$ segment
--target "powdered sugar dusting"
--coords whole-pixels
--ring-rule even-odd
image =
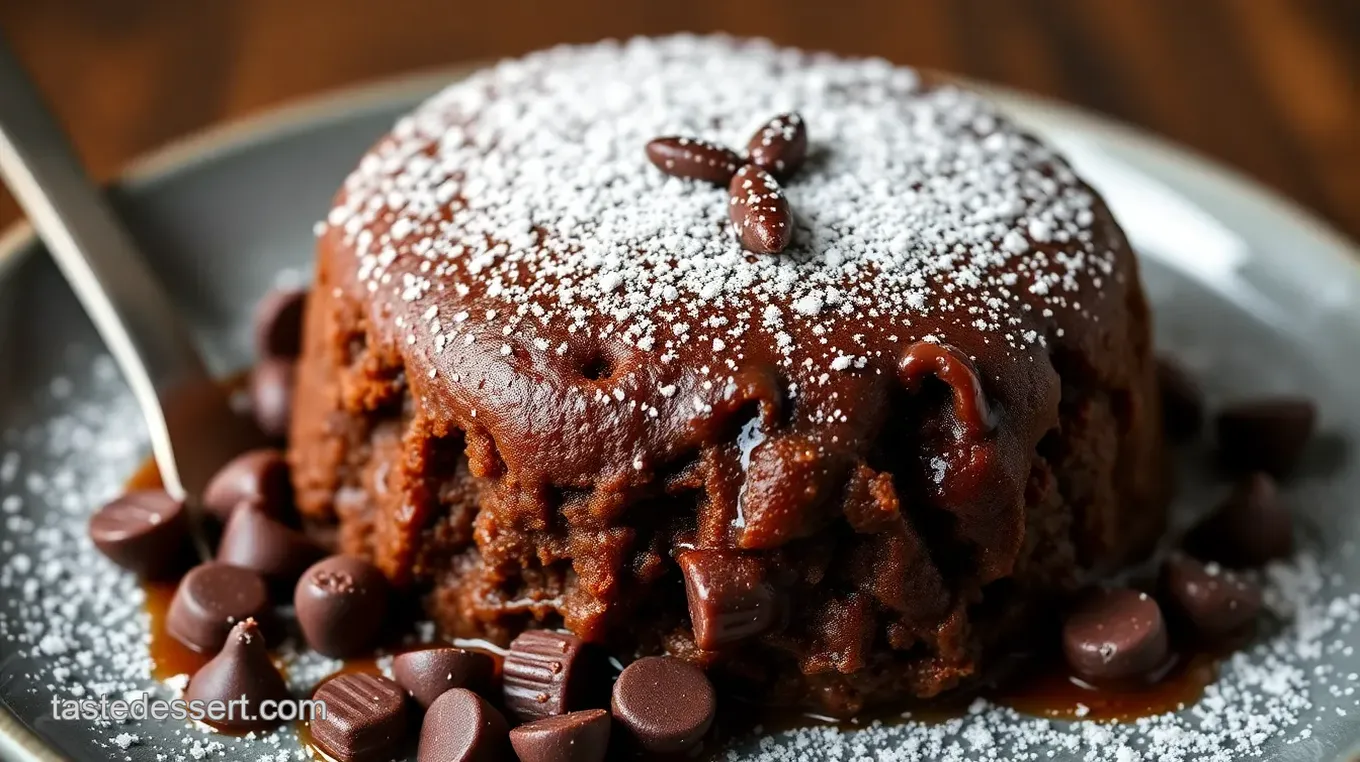
[[[914,71],[875,60],[847,60],[729,39],[682,37],[561,48],[502,63],[447,89],[395,125],[392,135],[362,160],[325,224],[358,258],[358,278],[376,301],[410,315],[469,291],[502,307],[487,330],[500,346],[542,346],[549,326],[591,339],[623,342],[666,363],[687,343],[712,347],[715,367],[729,367],[753,343],[777,348],[782,364],[820,371],[866,366],[882,352],[825,346],[821,338],[850,325],[867,346],[890,334],[910,340],[912,316],[946,317],[949,324],[990,331],[1016,352],[1045,342],[1054,310],[1081,313],[1115,271],[1115,243],[1091,234],[1096,200],[1061,158],[1002,119],[985,100],[952,86],[925,85]],[[783,188],[798,221],[793,243],[782,255],[758,257],[742,250],[729,228],[726,189],[668,176],[649,165],[643,146],[659,135],[682,134],[724,145],[742,145],[772,114],[797,110],[805,119],[811,142],[808,164]],[[405,321],[406,345],[433,356],[475,337],[463,326],[441,321]]]

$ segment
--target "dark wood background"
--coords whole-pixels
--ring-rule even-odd
[[[1060,98],[1150,129],[1237,167],[1300,202],[1360,240],[1360,0],[678,0],[563,0],[543,2],[508,0],[0,0],[0,27],[48,95],[96,175],[107,179],[133,157],[177,136],[318,91],[396,74],[469,60],[509,55],[556,43],[684,30],[769,36],[778,42],[851,54],[879,55],[904,64],[943,69]],[[0,196],[0,224],[18,216],[10,199]]]

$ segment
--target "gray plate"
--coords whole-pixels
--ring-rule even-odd
[[[1360,404],[1350,392],[1360,367],[1360,275],[1354,247],[1293,206],[1192,155],[1071,109],[996,92],[1009,111],[1061,145],[1088,179],[1105,194],[1144,258],[1146,283],[1156,307],[1160,345],[1194,368],[1215,400],[1270,391],[1304,391],[1320,400],[1327,437],[1291,491],[1308,545],[1301,557],[1266,574],[1279,626],[1227,666],[1220,681],[1198,707],[1133,725],[1046,723],[980,704],[951,722],[873,727],[858,733],[809,729],[749,743],[730,753],[733,759],[1237,759],[1314,760],[1339,758],[1360,739],[1357,640],[1360,519],[1360,470],[1340,442],[1360,430]],[[52,720],[52,699],[171,690],[145,677],[146,623],[137,586],[93,553],[83,535],[83,519],[96,502],[114,493],[144,452],[144,437],[130,398],[73,297],[26,230],[18,228],[0,242],[0,681],[0,752],[17,759],[293,759],[298,743],[287,730],[261,741],[224,738],[172,723],[139,722],[117,725]],[[456,73],[347,93],[194,139],[145,162],[116,190],[117,201],[160,272],[174,289],[216,369],[228,372],[249,360],[244,330],[251,304],[278,279],[305,279],[312,248],[310,228],[357,157],[398,115]],[[1202,453],[1185,454],[1184,514],[1209,501],[1218,487],[1199,477]],[[332,666],[301,655],[293,659],[289,676],[300,688]]]

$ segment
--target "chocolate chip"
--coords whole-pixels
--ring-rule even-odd
[[[1264,471],[1278,477],[1286,474],[1294,468],[1315,428],[1317,413],[1315,404],[1308,399],[1293,397],[1275,397],[1234,404],[1221,410],[1216,419],[1217,443],[1223,465],[1240,472]]]
[[[167,632],[190,649],[203,653],[215,653],[221,648],[233,626],[247,619],[265,622],[271,607],[266,585],[259,575],[250,570],[210,561],[195,567],[182,578],[168,607],[165,621]]]
[[[463,688],[479,692],[485,691],[489,687],[495,666],[491,657],[481,653],[450,647],[405,652],[395,657],[392,664],[393,675],[397,683],[407,690],[420,705],[428,708],[438,696],[453,688]]]
[[[766,581],[764,565],[757,559],[736,552],[709,550],[696,550],[683,553],[677,559],[684,576],[689,610],[696,643],[701,649],[712,650],[764,632],[775,622],[777,616],[776,595],[774,588]]]
[[[1166,358],[1159,358],[1157,364],[1157,375],[1161,396],[1164,431],[1168,439],[1177,443],[1189,441],[1198,435],[1203,426],[1204,412],[1203,395],[1197,383],[1181,366]]]
[[[303,315],[308,292],[304,289],[277,289],[267,294],[257,306],[255,313],[255,331],[257,352],[261,358],[296,359],[301,352]]]
[[[210,724],[225,728],[242,730],[263,728],[278,724],[278,720],[267,720],[260,717],[260,704],[265,701],[280,702],[291,698],[287,687],[267,652],[264,640],[254,619],[246,619],[232,628],[221,651],[193,675],[185,691],[184,699],[188,701],[213,702],[230,702],[245,698],[245,708],[235,704],[231,716],[211,719]]]
[[[800,169],[806,157],[808,143],[805,123],[798,113],[786,113],[775,117],[754,134],[747,146],[748,162],[769,172],[778,180],[786,180]]]
[[[287,436],[292,410],[295,362],[284,359],[265,359],[254,366],[250,376],[249,388],[252,412],[257,426],[265,435],[280,440]]]
[[[325,703],[325,715],[311,720],[310,731],[312,741],[323,752],[339,762],[372,762],[385,761],[396,757],[402,748],[407,727],[407,715],[404,691],[392,681],[382,676],[362,673],[350,673],[334,677],[321,684],[313,694],[313,700]]]
[[[591,709],[538,720],[509,731],[510,742],[521,762],[601,762],[605,757],[608,747],[611,721],[609,713],[601,709]]]
[[[1157,602],[1145,593],[1124,588],[1097,591],[1086,596],[1067,616],[1062,633],[1063,649],[1068,665],[1079,677],[1092,682],[1120,682],[1143,677],[1163,666],[1168,658],[1168,639],[1164,620]]]
[[[282,518],[292,514],[292,492],[289,469],[283,452],[273,448],[261,448],[241,454],[222,467],[205,488],[201,501],[203,508],[223,522],[228,521],[235,508],[243,502],[252,503],[273,517]]]
[[[504,707],[521,722],[528,722],[544,717],[564,714],[582,706],[576,705],[590,676],[581,674],[583,659],[588,662],[590,657],[583,655],[585,643],[572,634],[531,629],[519,635],[512,643],[503,663],[502,672]]]
[[[1256,621],[1263,604],[1261,588],[1253,582],[1231,571],[1212,563],[1207,566],[1183,554],[1174,554],[1163,563],[1161,578],[1161,588],[1174,609],[1205,639],[1217,640],[1245,630]]]
[[[792,240],[794,222],[792,212],[782,190],[775,179],[764,169],[748,164],[740,168],[729,183],[729,216],[743,248],[754,253],[771,254],[782,252]]]
[[[387,580],[380,571],[365,561],[354,557],[337,555],[318,562],[302,573],[295,588],[294,602],[297,621],[308,644],[315,650],[327,656],[340,658],[357,654],[374,644],[385,622],[390,592]]]
[[[630,734],[644,750],[655,753],[672,753],[685,751],[697,745],[711,726],[716,713],[716,700],[712,685],[701,669],[686,661],[666,656],[640,658],[623,670],[615,682],[612,695],[612,715]]]
[[[224,530],[217,552],[216,561],[253,570],[265,577],[270,583],[283,589],[293,585],[304,570],[323,556],[324,551],[303,534],[282,524],[257,507],[249,504],[242,504],[234,511]]]
[[[419,762],[503,762],[511,756],[508,741],[509,727],[504,717],[481,697],[467,689],[454,688],[443,693],[429,707],[422,726],[417,758]]]
[[[103,506],[91,516],[88,526],[89,536],[96,547],[116,564],[146,578],[163,578],[172,576],[192,564],[193,550],[190,540],[190,527],[185,505],[162,490],[143,490],[126,493]]]
[[[1275,481],[1266,473],[1256,473],[1248,476],[1237,484],[1224,502],[1212,513],[1191,529],[1186,538],[1187,549],[1196,556],[1237,568],[1258,567],[1271,561],[1290,557],[1294,550],[1294,533],[1289,509],[1280,498]]]
[[[646,147],[647,156],[653,164],[667,174],[677,177],[701,180],[720,185],[727,184],[742,163],[741,158],[731,150],[713,143],[695,138],[677,137],[664,137],[650,141]]]

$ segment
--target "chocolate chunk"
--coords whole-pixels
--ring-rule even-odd
[[[754,134],[747,146],[748,162],[768,171],[779,181],[786,180],[800,169],[806,157],[808,143],[805,123],[798,113],[786,113],[775,117]]]
[[[754,253],[771,254],[782,252],[792,240],[794,221],[792,211],[777,181],[766,171],[754,165],[748,164],[740,168],[729,184],[729,216],[743,248]]]
[[[511,730],[509,735],[511,744],[521,762],[601,762],[605,757],[608,747],[611,723],[609,713],[601,709],[591,709],[538,720]]]
[[[734,552],[710,550],[696,550],[680,554],[678,561],[684,576],[689,610],[696,643],[701,649],[712,650],[764,632],[775,622],[777,616],[776,595],[774,588],[766,581],[764,565],[757,559]]]
[[[257,306],[255,313],[255,332],[257,352],[261,358],[295,359],[301,354],[303,314],[308,293],[306,289],[277,289],[267,294]]]
[[[233,626],[249,618],[257,622],[266,621],[270,611],[270,602],[267,588],[260,576],[251,570],[209,561],[193,568],[182,578],[168,607],[166,617],[166,630],[174,638],[192,650],[203,653],[215,653],[221,648]]]
[[[1240,481],[1221,505],[1192,529],[1186,537],[1186,548],[1196,556],[1238,568],[1259,567],[1271,561],[1290,557],[1295,549],[1292,519],[1288,508],[1280,498],[1275,481],[1266,473],[1254,473]]]
[[[205,488],[201,501],[203,508],[223,522],[228,521],[235,508],[243,502],[251,503],[272,517],[283,518],[292,514],[292,492],[289,469],[283,452],[273,448],[261,448],[241,454],[222,467]]]
[[[1217,443],[1223,465],[1240,472],[1264,471],[1278,477],[1286,474],[1294,468],[1314,431],[1317,413],[1315,404],[1307,399],[1292,397],[1275,397],[1244,402],[1229,406],[1220,411],[1216,419]]]
[[[251,408],[256,424],[265,435],[277,439],[282,439],[287,436],[292,409],[295,363],[289,359],[264,359],[252,369],[249,385]]]
[[[504,708],[521,722],[529,722],[543,717],[560,715],[581,707],[576,700],[581,697],[591,676],[582,674],[582,662],[590,657],[582,655],[586,644],[573,634],[531,629],[521,634],[512,642],[502,666]]]
[[[697,745],[711,726],[716,713],[716,700],[712,685],[702,670],[687,661],[665,656],[640,658],[623,670],[614,685],[611,705],[613,718],[622,725],[644,750],[655,753],[673,753],[685,751]]]
[[[89,536],[96,547],[113,562],[145,578],[163,578],[172,576],[192,563],[193,549],[190,540],[190,527],[185,505],[162,490],[141,490],[127,493],[106,504],[91,516],[88,526]]]
[[[404,691],[392,681],[382,676],[362,673],[350,673],[334,677],[321,684],[313,694],[313,699],[325,703],[325,715],[312,720],[310,727],[312,741],[323,752],[339,762],[384,762],[398,756],[402,749],[407,728],[407,714]]]
[[[1163,563],[1161,578],[1161,588],[1174,609],[1205,639],[1217,640],[1245,630],[1256,621],[1263,604],[1261,588],[1250,580],[1212,563],[1207,565],[1181,554],[1174,554]]]
[[[650,141],[646,147],[647,156],[653,164],[667,174],[677,177],[700,180],[720,185],[726,185],[742,164],[741,158],[728,148],[701,139],[681,137],[664,137]]]
[[[481,697],[467,689],[454,688],[443,693],[429,707],[422,726],[417,757],[418,762],[504,762],[510,759],[511,753],[508,742],[509,727],[504,717]]]
[[[234,511],[224,530],[218,549],[216,561],[253,570],[262,575],[274,585],[292,586],[306,568],[324,556],[324,551],[303,534],[282,524],[257,507],[249,504],[242,504]]]
[[[245,698],[245,706],[234,705],[228,717],[204,719],[210,724],[227,729],[241,730],[265,728],[278,724],[278,720],[267,720],[260,717],[260,704],[265,701],[280,702],[291,698],[285,683],[270,658],[263,638],[254,619],[246,619],[232,628],[220,652],[195,673],[187,686],[184,697],[185,701],[230,702]]]
[[[294,602],[297,621],[308,644],[315,650],[325,655],[338,658],[357,654],[374,644],[385,622],[390,592],[387,580],[380,571],[365,561],[354,557],[337,555],[318,562],[306,570],[299,579],[295,589]]]
[[[438,696],[453,688],[463,688],[479,692],[487,691],[496,665],[491,657],[481,653],[450,647],[443,647],[407,652],[396,656],[392,663],[393,677],[422,706],[428,708]]]
[[[1157,375],[1162,405],[1163,422],[1165,435],[1170,441],[1179,443],[1189,441],[1198,435],[1203,426],[1205,409],[1202,391],[1192,377],[1178,364],[1165,358],[1159,358],[1157,364]]]
[[[1168,639],[1164,620],[1157,602],[1145,593],[1125,588],[1099,590],[1087,596],[1068,614],[1062,630],[1063,649],[1068,665],[1079,677],[1092,682],[1119,682],[1146,676],[1165,664],[1168,657]]]

